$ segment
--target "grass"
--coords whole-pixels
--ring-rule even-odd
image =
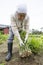
[[[2,63],[0,65],[4,65],[6,64]]]
[[[7,40],[8,36],[9,35],[3,34],[0,33],[0,44],[2,44]]]

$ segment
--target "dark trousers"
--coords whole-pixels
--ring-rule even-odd
[[[13,42],[14,39],[14,35],[10,26],[9,31],[9,35],[8,42],[9,44]]]

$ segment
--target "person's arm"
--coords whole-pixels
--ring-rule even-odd
[[[14,35],[19,39],[20,45],[23,45],[23,41],[21,40],[19,32],[17,27],[16,22],[13,16],[11,19],[11,27]]]
[[[27,18],[25,25],[26,30],[26,34],[24,43],[27,41],[29,33],[29,18]]]

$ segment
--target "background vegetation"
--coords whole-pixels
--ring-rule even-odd
[[[25,44],[24,47],[24,49],[29,50],[29,48],[30,48],[32,52],[36,54],[37,53],[43,50],[43,34],[35,34],[37,33],[33,34],[31,33],[30,35],[29,33],[28,39]],[[5,40],[6,42],[8,38],[8,34],[2,34],[0,31],[0,44],[5,43]],[[25,35],[26,33],[22,31],[20,34],[23,41],[24,41]],[[17,38],[15,38],[15,41],[17,41]]]

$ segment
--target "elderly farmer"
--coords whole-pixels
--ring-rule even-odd
[[[6,57],[6,61],[9,61],[11,59],[12,55],[12,48],[14,36],[15,35],[18,39],[20,43],[20,46],[24,45],[24,44],[26,41],[28,37],[29,31],[29,19],[27,15],[27,10],[25,6],[24,5],[22,6],[23,5],[19,6],[17,10],[15,15],[11,17],[11,23],[10,34],[9,32],[10,35],[8,41],[8,55]],[[23,42],[23,41],[20,36],[19,31],[22,31],[20,30],[26,31],[26,33],[24,43]]]

